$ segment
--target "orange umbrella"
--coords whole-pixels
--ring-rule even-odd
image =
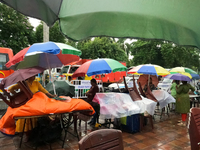
[[[138,86],[140,81],[140,83],[142,88],[142,90],[147,83],[148,85],[148,79],[151,78],[152,78],[152,84],[154,84],[156,88],[156,86],[157,86],[159,82],[157,76],[155,75],[150,75],[150,78],[149,75],[140,75],[139,79],[137,80]]]

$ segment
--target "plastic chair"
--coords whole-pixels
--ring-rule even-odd
[[[192,108],[191,107],[190,112],[192,114],[190,114],[188,122],[188,128],[190,139],[191,146],[191,150],[199,150],[200,148],[200,108],[194,108],[196,107]]]
[[[147,86],[147,92],[146,90],[145,94],[147,98],[152,100],[156,102],[159,102],[157,100],[152,93],[149,86]]]
[[[79,128],[81,125],[81,120],[85,122],[85,132],[87,132],[87,121],[91,120],[92,116],[85,115],[85,114],[80,113],[78,114],[79,124]]]
[[[125,86],[125,89],[128,90],[129,94],[133,101],[142,100],[141,96],[139,94],[139,92],[138,92],[136,87],[134,77],[133,80],[133,88],[128,88],[125,78],[126,77],[123,77]]]
[[[123,147],[122,132],[120,130],[112,129],[100,129],[102,130],[97,130],[90,133],[81,139],[78,144],[79,144],[79,150],[113,150],[122,150],[125,148]]]
[[[141,84],[139,81],[139,89],[140,93],[143,97],[147,97],[146,96],[142,89]]]
[[[0,93],[0,98],[8,105],[12,108],[14,108],[19,107],[23,105],[29,100],[32,98],[33,94],[29,88],[28,87],[25,81],[19,81],[18,84],[21,90],[21,91],[12,96],[4,89],[3,85],[0,85],[0,89],[4,92],[2,93]]]

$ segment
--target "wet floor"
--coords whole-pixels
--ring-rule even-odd
[[[125,150],[134,150],[142,149],[149,150],[153,149],[158,150],[176,150],[181,149],[179,150],[185,149],[190,150],[190,142],[187,127],[178,126],[176,122],[182,118],[179,114],[171,113],[170,112],[170,116],[164,115],[163,116],[161,120],[159,116],[155,117],[154,124],[154,129],[152,130],[150,125],[148,121],[147,125],[144,128],[142,132],[135,133],[133,134],[125,132],[122,133],[123,137],[123,141],[124,147]],[[14,150],[18,149],[23,150],[30,150],[34,148],[29,142],[26,143],[22,143],[22,145],[20,149],[19,147],[20,139],[19,135],[17,135],[13,137],[9,137],[4,135],[0,133],[0,150]],[[78,142],[77,138],[69,134],[68,134],[66,139],[65,142],[64,148],[62,148],[62,141],[59,140],[51,143],[51,148],[54,150],[78,150]],[[86,135],[85,130],[85,122],[82,121],[81,127],[77,129],[79,130],[80,139]],[[46,145],[41,145],[36,149],[40,150],[50,149],[50,147],[47,143]],[[96,129],[87,125],[87,134],[92,131]],[[73,126],[72,125],[71,130],[73,130]],[[105,128],[103,127],[102,127],[98,129]],[[103,121],[102,119],[101,122]]]

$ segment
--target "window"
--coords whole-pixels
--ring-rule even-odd
[[[8,54],[2,53],[0,53],[0,70],[8,70],[10,69],[6,68],[5,64],[7,63],[9,59],[8,58]]]

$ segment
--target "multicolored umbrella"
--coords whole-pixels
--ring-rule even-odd
[[[144,74],[153,75],[157,75],[157,76],[161,75],[161,76],[170,74],[167,70],[160,66],[151,64],[143,64],[145,65],[140,65],[132,68],[132,69],[128,71],[128,74]]]
[[[191,80],[188,76],[178,73],[174,74],[171,74],[164,77],[166,78],[175,80],[186,81],[191,81]]]
[[[135,0],[107,0],[105,1],[99,0],[27,0],[0,0],[3,3],[28,16],[40,19],[47,23],[51,27],[58,19],[59,21],[61,30],[65,35],[71,39],[78,40],[84,39],[90,37],[99,36],[122,37],[126,38],[128,37],[135,38],[158,39],[172,41],[180,45],[186,45],[200,47],[200,21],[199,17],[200,11],[200,0],[195,0],[191,1],[185,0]]]
[[[9,68],[12,66],[13,69],[18,69],[34,67],[40,67],[48,69],[49,68],[61,67],[64,63],[64,65],[73,62],[71,61],[76,61],[80,59],[79,56],[81,55],[81,51],[73,47],[66,44],[53,42],[48,42],[44,43],[36,43],[22,50],[15,55],[10,61],[6,63],[6,67]]]
[[[126,67],[119,62],[113,59],[106,58],[104,59],[97,59],[89,61],[80,66],[74,73],[72,76],[74,79],[74,77],[85,76],[85,75],[90,76],[95,75],[108,73],[120,71],[126,71],[127,69]]]
[[[199,79],[199,75],[197,74],[198,73],[193,70],[189,68],[185,67],[174,67],[176,68],[172,68],[170,71],[171,74],[179,73],[187,76],[193,79]]]

